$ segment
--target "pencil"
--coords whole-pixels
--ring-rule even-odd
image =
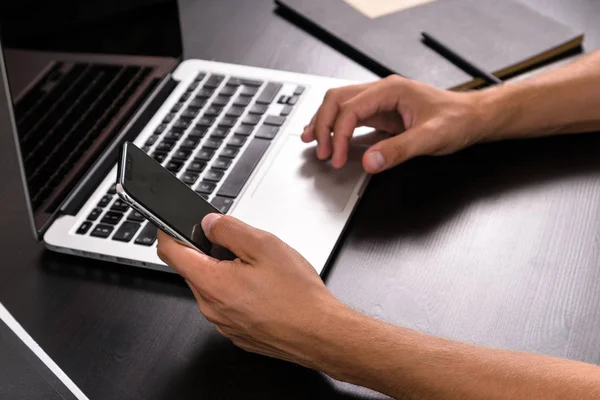
[[[503,80],[501,80],[489,72],[468,60],[452,49],[425,31],[421,32],[423,38],[426,43],[440,54],[456,65],[468,72],[473,76],[483,78],[488,84],[501,84]]]

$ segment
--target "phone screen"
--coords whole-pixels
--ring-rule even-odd
[[[172,174],[144,152],[131,143],[125,143],[123,149],[125,155],[121,159],[121,170],[119,176],[125,192],[143,207],[152,213],[171,229],[183,237],[204,253],[220,259],[232,259],[236,257],[220,246],[212,244],[206,237],[201,226],[202,218],[211,213],[221,213],[217,209]]]

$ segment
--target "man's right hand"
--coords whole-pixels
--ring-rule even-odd
[[[460,93],[442,90],[397,76],[392,76],[375,82],[333,89],[328,92],[323,103],[302,136],[304,142],[318,141],[317,156],[323,160],[332,157],[333,166],[339,168],[346,165],[349,143],[355,128],[365,126],[396,135],[372,146],[365,154],[363,160],[364,169],[369,173],[378,173],[419,155],[440,155],[452,153],[480,141],[485,136],[486,128],[485,119],[481,112],[480,92]]]

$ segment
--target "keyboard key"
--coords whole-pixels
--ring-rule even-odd
[[[199,111],[199,109],[194,107],[190,107],[192,108],[188,108],[181,114],[181,118],[186,119],[193,119],[198,115]]]
[[[290,96],[285,95],[281,95],[278,101],[279,104],[287,104],[290,98]]]
[[[170,123],[174,118],[175,117],[175,113],[170,113],[164,118],[163,123],[166,124]]]
[[[216,184],[211,182],[206,181],[202,181],[198,186],[195,191],[200,194],[204,194],[209,195],[215,190],[216,186]]]
[[[232,162],[232,160],[231,159],[219,157],[215,161],[213,165],[213,168],[224,170],[227,170],[231,164]]]
[[[161,151],[154,151],[154,152],[152,155],[152,156],[157,162],[162,163],[165,159],[167,155],[167,152]]]
[[[195,158],[195,161],[210,161],[214,155],[215,154],[214,150],[206,148],[203,147],[197,154]]]
[[[179,132],[184,132],[190,125],[190,120],[188,119],[180,119],[174,123],[171,129],[174,131]]]
[[[127,219],[128,220],[139,222],[143,222],[145,219],[143,215],[138,212],[134,210],[133,210],[128,214]]]
[[[221,146],[222,142],[222,140],[214,138],[212,136],[208,138],[204,144],[204,148],[212,149],[216,150],[217,149]]]
[[[122,224],[115,234],[112,239],[117,241],[128,242],[131,240],[140,228],[141,226],[139,223],[126,221]]]
[[[186,161],[190,156],[192,151],[190,149],[180,148],[172,155],[172,159],[175,160],[182,161]]]
[[[166,168],[168,170],[174,174],[175,174],[180,171],[183,165],[183,162],[181,161],[176,160],[172,160],[167,163]]]
[[[223,214],[227,214],[233,204],[234,200],[233,199],[224,197],[216,196],[211,202],[213,206],[223,213]]]
[[[287,102],[288,105],[294,106],[298,102],[299,98],[298,96],[291,96]]]
[[[120,222],[123,217],[123,214],[118,212],[108,211],[103,217],[101,221],[101,223],[109,225],[116,225]]]
[[[146,146],[152,146],[158,139],[159,137],[160,136],[155,134],[155,135],[150,136],[146,142],[145,143]]]
[[[251,97],[257,94],[258,90],[258,88],[257,87],[245,86],[240,93],[240,95],[245,96],[249,96]]]
[[[260,87],[264,82],[260,80],[245,79],[243,78],[241,79],[240,79],[242,84],[246,86]]]
[[[199,86],[199,82],[195,81],[193,83],[188,86],[187,91],[193,91]]]
[[[191,172],[186,172],[181,176],[180,180],[190,186],[192,186],[197,180],[199,176],[198,174]]]
[[[229,102],[230,98],[229,97],[221,96],[217,96],[213,101],[211,105],[216,106],[226,106]]]
[[[238,161],[234,166],[229,175],[222,185],[218,193],[219,196],[234,198],[238,196],[240,192],[269,146],[270,141],[262,139],[253,139]]]
[[[140,149],[144,152],[147,153],[150,151],[151,147],[152,146],[144,146]]]
[[[212,105],[206,109],[203,116],[214,117],[218,116],[222,112],[223,108],[219,106],[214,106]]]
[[[282,83],[269,82],[265,88],[264,88],[259,97],[256,101],[256,103],[261,104],[271,104],[282,87]]]
[[[208,181],[216,182],[220,181],[224,174],[224,172],[220,170],[215,169],[211,169],[205,174],[204,179]]]
[[[201,109],[206,104],[207,100],[204,98],[196,98],[189,104],[188,109],[190,108]]]
[[[237,120],[236,118],[230,117],[223,117],[219,123],[220,128],[221,127],[232,128],[235,124]]]
[[[287,117],[292,112],[293,108],[290,106],[284,106],[281,111],[280,114],[282,116]]]
[[[180,111],[183,106],[184,102],[179,102],[175,104],[171,110],[172,113],[176,113],[176,112]]]
[[[206,85],[196,93],[196,99],[202,99],[206,100],[207,98],[211,97],[214,92],[214,88],[207,87]]]
[[[276,126],[280,126],[284,124],[286,119],[287,118],[280,116],[270,115],[265,119],[264,124],[269,125]]]
[[[250,125],[254,126],[258,124],[260,121],[262,117],[261,115],[248,115],[242,120],[242,124],[246,125]]]
[[[229,128],[222,127],[218,127],[214,129],[212,135],[211,133],[211,137],[222,139],[226,137],[229,134],[230,130]]]
[[[234,106],[240,106],[244,107],[249,105],[251,101],[251,98],[243,96],[238,96],[234,102],[233,103]]]
[[[259,138],[271,140],[276,136],[279,131],[279,128],[275,126],[262,125],[259,129],[256,135],[257,138]]]
[[[209,128],[201,126],[197,126],[188,134],[188,138],[198,139],[198,140],[203,138],[207,132]]]
[[[248,125],[241,125],[236,129],[235,134],[235,135],[242,136],[248,136],[253,132],[254,128],[254,126]]]
[[[180,139],[183,134],[182,132],[171,130],[165,135],[164,139],[167,140],[172,141],[176,141]]]
[[[239,117],[244,113],[244,109],[243,107],[233,106],[229,108],[226,113],[226,116],[238,118]]]
[[[76,232],[76,234],[83,235],[87,233],[91,227],[92,225],[92,223],[88,221],[84,221],[80,226]]]
[[[114,228],[113,226],[107,225],[97,225],[93,230],[90,235],[94,237],[101,238],[108,238],[112,232]]]
[[[245,144],[246,140],[246,137],[237,135],[234,135],[229,141],[227,144],[228,146],[235,147],[241,147]]]
[[[294,92],[294,95],[298,96],[302,95],[305,89],[305,87],[303,86],[297,86],[297,87]]]
[[[187,138],[182,142],[180,146],[181,148],[193,150],[198,146],[199,142],[198,140],[190,138]]]
[[[259,104],[254,104],[249,111],[250,114],[253,114],[262,115],[267,111],[268,107],[267,105]]]
[[[226,86],[219,92],[219,96],[223,96],[230,97],[234,95],[236,91],[236,87],[232,86]]]
[[[122,200],[120,199],[116,199],[114,203],[112,205],[111,210],[120,212],[124,212],[128,210],[129,209],[129,205]]]
[[[215,118],[214,117],[204,116],[198,120],[197,126],[208,127],[213,126],[211,125],[215,122]]]
[[[202,173],[206,166],[206,162],[202,161],[193,161],[188,167],[186,171],[187,172]]]
[[[242,83],[241,79],[239,78],[232,77],[226,82],[226,86],[238,87],[243,84]]]
[[[204,85],[204,87],[210,87],[215,88],[219,86],[222,81],[223,81],[224,77],[223,75],[219,75],[215,74],[216,75],[211,75]]]
[[[147,223],[137,237],[134,243],[139,245],[148,246],[153,245],[157,238],[157,228],[153,224]]]
[[[184,102],[189,99],[190,95],[191,97],[191,92],[186,91],[180,98],[179,101]]]
[[[171,150],[173,148],[174,144],[174,142],[165,140],[163,140],[156,146],[156,150],[159,151],[163,151],[167,152]]]
[[[195,77],[195,81],[198,82],[202,81],[206,76],[206,73],[202,72],[201,72]]]
[[[167,126],[166,124],[162,124],[158,126],[155,131],[154,134],[160,135],[161,134],[164,132]]]
[[[88,215],[87,220],[90,221],[96,221],[100,215],[102,211],[101,209],[96,208]]]
[[[112,198],[111,196],[105,195],[105,197],[104,195],[98,204],[97,207],[102,208],[106,207],[110,202]]]
[[[109,189],[107,193],[107,194],[112,195],[116,194],[117,190],[116,189],[116,183],[113,183]]]
[[[239,152],[239,149],[237,148],[230,147],[226,147],[221,151],[220,156],[222,157],[231,158],[235,158]]]

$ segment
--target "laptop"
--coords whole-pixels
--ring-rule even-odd
[[[0,68],[1,106],[10,118],[2,122],[2,135],[13,135],[35,236],[53,251],[157,270],[173,272],[156,255],[156,228],[122,202],[115,193],[116,163],[121,143],[132,141],[219,209],[253,226],[273,233],[304,255],[320,274],[326,266],[369,179],[362,169],[360,149],[353,149],[348,165],[338,171],[316,159],[314,145],[301,143],[300,134],[317,109],[328,89],[351,83],[342,80],[183,57],[177,1],[156,1],[126,6],[121,1],[118,9],[110,10],[107,3],[100,14],[91,4],[87,15],[83,3],[76,19],[60,17],[61,2],[53,2],[47,13],[58,13],[33,20],[28,11],[10,10],[1,14]]]

